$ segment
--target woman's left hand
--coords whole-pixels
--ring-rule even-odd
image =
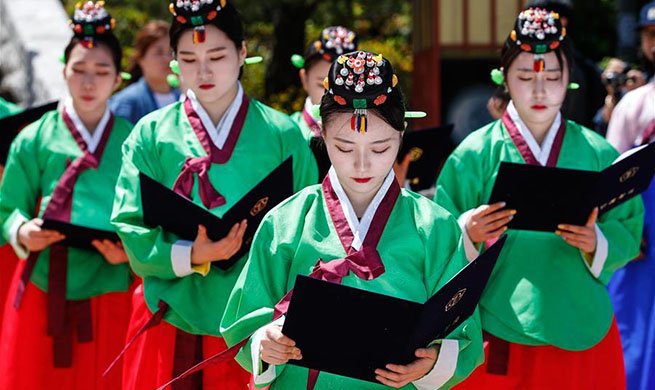
[[[582,226],[563,224],[558,225],[558,230],[555,232],[562,237],[567,243],[581,250],[588,255],[592,257],[596,250],[597,240],[595,226],[598,215],[598,208],[594,208],[591,213],[586,224]]]
[[[113,265],[116,265],[128,262],[128,258],[126,253],[120,241],[116,243],[106,239],[101,241],[99,240],[93,240],[91,243],[105,258],[107,262]]]
[[[415,351],[415,355],[418,359],[407,365],[386,364],[386,369],[378,369],[375,371],[377,380],[383,384],[395,388],[400,388],[410,383],[423,377],[432,370],[436,362],[438,355],[438,347],[437,345],[426,348],[420,348]]]

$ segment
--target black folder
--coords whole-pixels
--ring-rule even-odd
[[[59,245],[69,246],[91,251],[97,251],[95,247],[94,248],[90,241],[97,240],[109,240],[115,243],[121,241],[115,232],[86,227],[48,218],[44,218],[41,228],[45,230],[52,230],[57,231],[65,235],[65,239],[57,243]]]
[[[217,241],[225,237],[234,225],[246,219],[248,224],[240,250],[228,260],[211,262],[213,265],[226,270],[243,256],[248,253],[256,230],[265,214],[276,205],[293,194],[292,157],[289,157],[251,190],[220,218],[188,199],[174,192],[170,189],[140,172],[140,181],[144,221],[146,225],[153,227],[160,226],[166,231],[172,233],[185,240],[194,241],[197,235],[198,225],[203,224],[207,229],[208,237],[212,240]]]
[[[45,113],[56,109],[58,105],[58,101],[53,102],[42,105],[29,108],[17,114],[0,119],[0,164],[5,164],[11,144],[14,139],[23,128],[41,118]]]
[[[398,155],[398,162],[401,162],[407,153],[411,153],[411,161],[406,178],[412,190],[417,191],[423,190],[431,187],[435,184],[437,176],[445,160],[452,151],[455,145],[451,142],[450,136],[453,130],[454,124],[449,124],[441,126],[409,131],[404,133],[402,146]]]
[[[504,235],[491,247],[461,270],[434,295],[423,304],[308,277],[298,274],[282,332],[294,341],[304,357],[300,360],[288,360],[291,364],[377,383],[374,371],[391,363],[404,365],[416,360],[415,349],[427,347],[431,341],[444,338],[469,317],[473,314],[506,239]]]
[[[326,146],[322,137],[312,137],[310,140],[310,147],[317,163],[318,167],[318,173],[319,183],[323,181],[329,170],[331,166],[331,162],[328,155]]]
[[[611,166],[600,172],[568,169],[502,162],[488,204],[505,201],[508,209],[516,209],[517,213],[508,225],[510,229],[554,232],[559,224],[584,225],[594,207],[599,207],[599,213],[606,212],[646,190],[655,172],[655,143],[644,147],[627,152]]]

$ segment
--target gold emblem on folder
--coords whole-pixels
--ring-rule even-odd
[[[446,312],[453,308],[463,297],[468,289],[464,288],[460,290],[451,298],[451,299],[445,307]]]
[[[254,217],[255,216],[261,212],[262,210],[266,208],[269,198],[270,197],[267,197],[260,199],[253,207],[250,211],[250,215]]]
[[[622,183],[632,178],[636,175],[639,170],[639,167],[633,167],[629,169],[625,172],[625,173],[621,175],[620,180],[621,184]]]
[[[413,148],[409,150],[408,154],[410,155],[410,160],[411,162],[415,162],[419,160],[422,156],[424,152],[423,149],[422,149],[418,147],[413,147]]]

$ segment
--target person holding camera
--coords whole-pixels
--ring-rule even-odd
[[[607,92],[603,105],[598,111],[593,120],[595,131],[604,136],[607,132],[607,127],[613,111],[617,104],[626,93],[646,84],[643,72],[637,69],[632,69],[627,63],[620,59],[616,58],[611,58],[601,76],[604,85]]]

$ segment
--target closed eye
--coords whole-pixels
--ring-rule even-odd
[[[380,151],[373,150],[373,153],[378,154],[382,154],[389,150],[391,148],[389,147],[386,148],[382,150],[378,150]]]
[[[350,150],[346,150],[341,148],[337,146],[336,145],[336,149],[343,153],[349,153],[353,151],[352,149]]]

